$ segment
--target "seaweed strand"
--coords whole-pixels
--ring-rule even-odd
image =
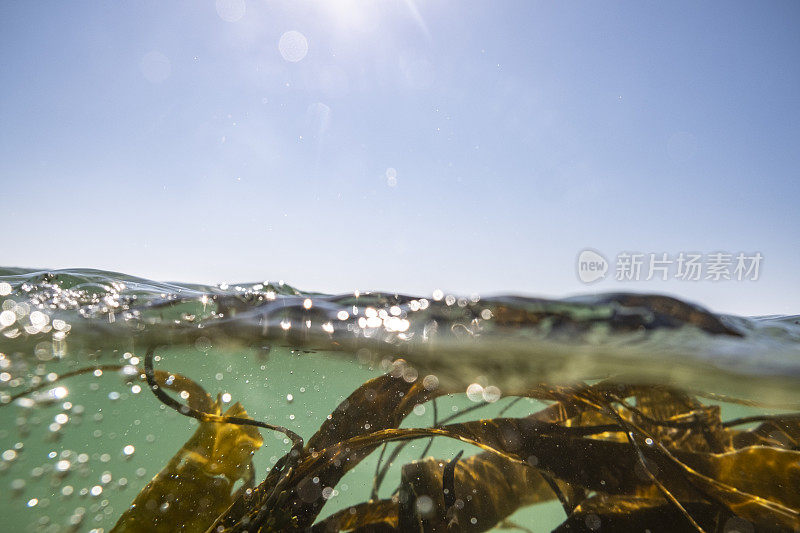
[[[201,421],[242,425],[249,425],[280,432],[287,436],[293,443],[292,449],[300,450],[304,447],[303,438],[287,428],[267,423],[245,418],[211,414],[194,409],[176,400],[164,392],[157,382],[155,376],[155,372],[153,364],[155,347],[149,347],[146,353],[145,360],[145,375],[150,389],[161,402],[182,414]]]

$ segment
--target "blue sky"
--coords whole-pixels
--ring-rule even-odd
[[[749,314],[800,312],[800,217],[797,206],[800,195],[800,5],[796,2],[460,2],[447,0],[278,2],[227,0],[216,2],[5,2],[0,5],[0,175],[2,186],[3,243],[0,264],[49,268],[94,267],[162,279],[206,282],[283,279],[297,287],[332,292],[374,288],[426,294],[437,288],[462,294],[517,293],[551,296],[623,290],[668,293],[693,300],[719,311]],[[613,276],[588,286],[576,278],[575,258],[585,247],[600,251],[611,260],[620,252],[759,252],[764,256],[759,281],[614,281]],[[299,32],[303,39],[281,52],[279,44],[286,32]]]

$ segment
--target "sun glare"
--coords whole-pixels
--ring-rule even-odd
[[[376,2],[360,0],[324,0],[319,3],[323,9],[328,12],[331,18],[336,25],[344,29],[369,29],[375,22],[377,15]]]

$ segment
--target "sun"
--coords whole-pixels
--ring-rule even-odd
[[[375,24],[379,14],[378,9],[381,2],[361,0],[320,0],[319,4],[328,14],[337,27],[344,29],[367,29]]]

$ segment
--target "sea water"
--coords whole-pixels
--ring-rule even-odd
[[[548,402],[516,396],[541,383],[560,385],[614,379],[622,383],[664,384],[697,394],[722,407],[723,419],[759,413],[778,413],[800,404],[800,319],[796,317],[751,318],[715,315],[695,305],[664,297],[615,294],[551,300],[514,296],[484,298],[436,292],[425,297],[383,293],[323,294],[298,290],[283,282],[266,281],[214,286],[159,282],[97,270],[41,271],[0,268],[0,511],[7,531],[110,531],[137,495],[196,432],[198,421],[164,405],[140,377],[147,348],[154,347],[157,369],[193,380],[226,407],[239,401],[252,419],[285,427],[308,440],[352,392],[369,379],[398,370],[397,359],[403,359],[400,378],[412,381],[434,377],[438,386],[454,393],[413,407],[401,427],[429,427],[465,411],[462,421],[498,417],[524,417],[545,407]],[[377,467],[391,454],[392,443],[383,458],[378,449],[326,491],[320,518],[370,499]],[[462,451],[465,457],[482,451],[468,443],[444,438],[411,440],[393,460],[376,495],[380,498],[396,496],[403,465],[429,455],[448,461]],[[533,531],[550,531],[567,518],[557,499],[517,509],[507,520]],[[264,444],[252,455],[256,485],[290,449],[286,435],[263,429]]]

